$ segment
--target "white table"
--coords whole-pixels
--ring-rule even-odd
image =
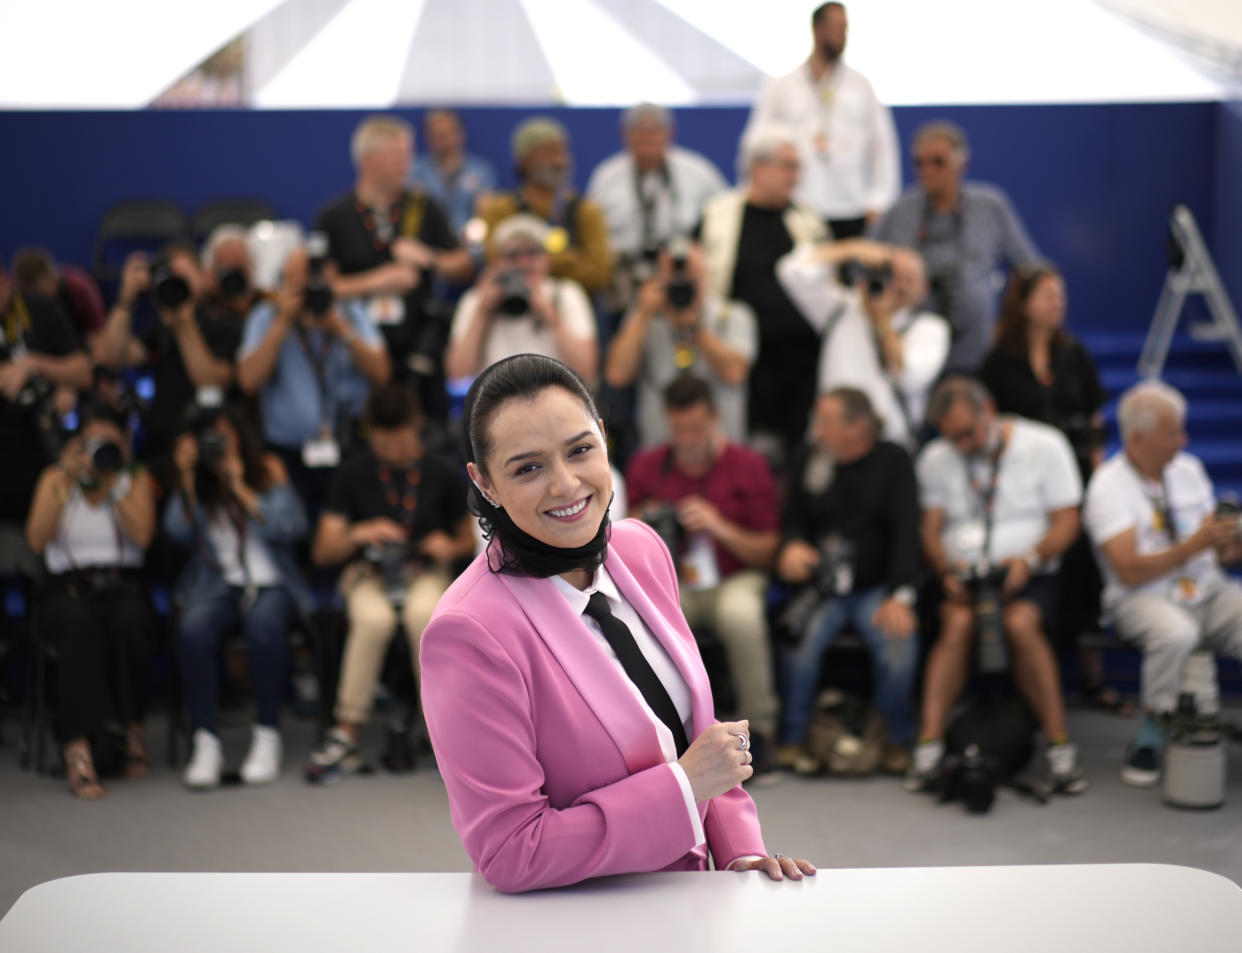
[[[758,873],[668,873],[608,878],[571,888],[514,896],[501,895],[471,874],[257,874],[111,873],[84,875],[44,883],[25,892],[0,923],[2,953],[172,953],[258,953],[329,953],[562,951],[715,953],[777,951],[1012,953],[1237,953],[1242,947],[1242,890],[1221,876],[1189,868],[1156,864],[827,870],[800,884],[771,882]]]

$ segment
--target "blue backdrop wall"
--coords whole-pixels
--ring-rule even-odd
[[[1186,202],[1196,214],[1235,293],[1242,273],[1242,105],[1196,103],[1180,104],[900,108],[894,112],[905,152],[918,123],[943,116],[961,123],[973,141],[972,177],[997,183],[1010,194],[1041,251],[1065,270],[1071,298],[1070,322],[1081,327],[1146,327],[1165,273],[1164,222],[1173,203]],[[0,254],[6,262],[19,245],[45,244],[62,260],[88,264],[96,226],[108,207],[122,198],[171,197],[190,213],[202,202],[223,196],[264,196],[281,215],[310,223],[321,204],[351,184],[348,137],[363,111],[142,111],[118,113],[0,113],[0,137],[6,144],[0,177]],[[736,144],[748,112],[740,107],[680,110],[678,141],[707,155],[732,179]],[[579,186],[598,161],[618,148],[618,109],[539,109],[557,116],[571,129]],[[534,109],[478,108],[463,111],[472,149],[492,158],[505,181],[513,181],[507,141],[514,126]],[[417,123],[418,109],[400,112]],[[904,177],[913,180],[906,156]]]

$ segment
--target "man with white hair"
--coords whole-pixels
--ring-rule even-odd
[[[401,380],[417,374],[424,409],[432,419],[441,419],[448,409],[439,372],[448,320],[437,307],[433,285],[437,279],[459,284],[467,283],[474,274],[474,263],[468,251],[462,248],[443,209],[420,187],[408,185],[415,143],[412,126],[398,117],[380,115],[362,120],[351,139],[351,154],[357,175],[353,190],[328,204],[319,214],[315,228],[328,237],[328,254],[338,271],[332,282],[336,298],[359,298],[371,322],[380,328],[393,359],[393,372]]]
[[[585,194],[602,209],[608,228],[610,245],[633,289],[654,275],[656,254],[672,239],[688,235],[700,219],[705,202],[728,187],[717,168],[706,157],[673,144],[675,124],[671,111],[650,102],[632,106],[623,115],[620,128],[626,149],[606,159],[593,171]]]
[[[801,166],[796,135],[786,127],[773,126],[757,130],[748,142],[748,179],[745,187],[720,194],[706,205],[698,234],[707,275],[707,293],[719,299],[741,301],[750,307],[758,321],[759,347],[749,380],[748,426],[751,444],[779,465],[788,460],[803,440],[816,390],[816,369],[823,327],[799,309],[777,278],[776,263],[799,243],[818,242],[826,237],[825,225],[819,215],[794,203],[793,197]]]
[[[1242,558],[1237,515],[1218,515],[1213,487],[1200,460],[1184,451],[1186,402],[1179,392],[1155,380],[1134,385],[1121,399],[1117,415],[1124,447],[1096,470],[1087,487],[1084,521],[1106,580],[1103,606],[1111,616],[1120,637],[1142,648],[1141,693],[1146,716],[1136,738],[1127,751],[1120,776],[1131,785],[1143,787],[1157,784],[1164,738],[1163,721],[1176,707],[1184,668],[1191,652],[1207,649],[1242,660],[1242,586],[1223,575],[1219,564]]]
[[[884,437],[912,452],[917,448],[930,389],[941,374],[951,344],[948,323],[940,316],[920,308],[928,293],[922,259],[914,250],[858,239],[842,241],[800,246],[777,262],[777,276],[802,312],[825,327],[819,364],[818,387],[820,394],[842,387],[856,387],[865,393],[884,424]]]
[[[476,284],[459,302],[453,320],[444,364],[449,378],[473,377],[498,360],[521,353],[539,353],[563,361],[590,382],[596,375],[598,360],[596,322],[584,289],[572,280],[549,277],[548,225],[534,216],[519,213],[498,223],[493,235],[495,258]]]
[[[807,61],[767,85],[756,104],[742,138],[742,153],[754,131],[773,123],[784,123],[797,130],[806,161],[797,194],[798,201],[826,219],[831,231],[838,238],[856,237],[897,199],[901,183],[897,133],[890,110],[880,102],[867,78],[842,61],[848,26],[844,3],[832,2],[819,5],[812,14],[813,50]]]

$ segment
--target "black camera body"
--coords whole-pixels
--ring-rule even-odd
[[[303,290],[303,309],[316,318],[323,318],[330,310],[334,301],[334,295],[331,287],[326,278],[326,266],[329,259],[329,245],[327,236],[321,232],[312,232],[307,241],[308,266],[309,272],[307,282]]]
[[[1008,671],[1008,654],[1004,636],[1002,591],[1008,570],[1003,566],[992,566],[989,562],[981,561],[958,570],[957,577],[972,596],[973,604],[977,669],[982,674],[999,674]]]
[[[239,268],[229,268],[221,271],[217,274],[217,286],[222,297],[229,300],[238,298],[246,294],[249,289],[249,282],[244,271]]]
[[[497,311],[500,316],[513,318],[522,317],[530,312],[531,304],[531,292],[524,271],[519,268],[511,268],[499,273],[496,280],[500,293]]]
[[[787,605],[781,617],[781,625],[789,635],[800,637],[817,607],[827,598],[844,596],[853,593],[856,547],[852,541],[838,534],[832,534],[820,540],[819,549],[820,561],[811,580]]]
[[[407,588],[411,580],[417,573],[421,567],[411,543],[407,541],[365,545],[360,553],[361,557],[378,577],[390,601],[398,605],[404,602]]]
[[[864,282],[867,296],[878,297],[884,294],[892,283],[893,275],[891,264],[887,262],[876,265],[866,265],[857,259],[848,259],[841,263],[838,270],[838,280],[845,286],[851,287]]]
[[[1238,520],[1235,538],[1238,542],[1242,542],[1242,505],[1236,497],[1226,496],[1219,500],[1214,512],[1217,518],[1232,518]]]
[[[162,310],[177,310],[192,299],[192,289],[185,278],[173,271],[168,260],[161,257],[150,265],[150,286],[152,295],[158,308]]]
[[[993,805],[997,789],[1003,778],[997,759],[984,752],[978,744],[971,744],[963,752],[946,755],[941,763],[939,775],[935,784],[940,802],[961,801],[970,814],[985,814]]]
[[[695,282],[689,274],[689,243],[682,237],[668,243],[668,251],[672,273],[666,285],[665,293],[669,306],[678,310],[684,310],[693,304],[697,290]]]
[[[87,441],[84,447],[84,451],[95,473],[102,475],[108,475],[120,472],[124,466],[124,450],[118,442],[98,438],[94,438]]]
[[[214,475],[227,454],[227,441],[223,434],[212,428],[206,428],[196,432],[196,441],[198,453],[198,465]]]
[[[679,520],[675,504],[669,503],[663,503],[657,506],[649,507],[642,515],[642,520],[652,527],[656,532],[675,559],[684,542],[685,532]]]

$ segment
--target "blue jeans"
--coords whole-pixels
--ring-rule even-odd
[[[781,740],[785,744],[804,743],[811,717],[824,654],[842,629],[850,623],[864,640],[872,661],[875,708],[887,722],[890,740],[897,744],[907,744],[914,738],[911,694],[918,657],[918,633],[906,638],[888,637],[871,623],[872,617],[887,595],[885,587],[875,587],[866,591],[826,599],[814,613],[797,645],[783,650],[781,661],[784,684],[784,705]]]
[[[247,643],[251,683],[255,694],[258,724],[275,728],[278,724],[286,677],[286,641],[295,603],[283,586],[260,588],[254,603],[243,617],[241,588],[231,586],[228,596],[191,603],[182,612],[179,629],[179,642],[182,676],[192,730],[203,729],[216,734],[216,711],[219,693],[219,644],[224,635],[241,625]]]

